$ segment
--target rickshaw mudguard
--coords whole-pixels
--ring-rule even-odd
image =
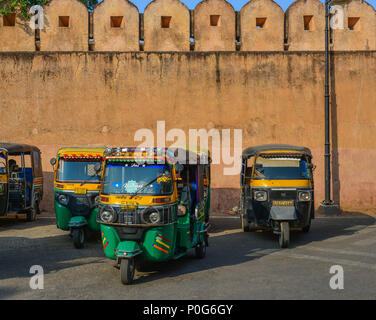
[[[117,258],[125,258],[129,259],[139,255],[143,252],[139,244],[135,241],[120,241],[117,246],[115,250],[115,254]]]
[[[120,239],[116,231],[113,227],[101,224],[100,226],[101,236],[102,243],[105,256],[110,259],[115,260],[116,260],[117,257],[115,253],[115,250],[120,242]]]
[[[69,230],[69,222],[72,217],[72,215],[69,209],[66,207],[60,204],[55,200],[54,203],[54,208],[55,210],[57,227],[60,229],[65,230]]]
[[[169,224],[164,226],[156,227],[151,228],[145,231],[144,238],[142,245],[143,257],[147,260],[156,262],[165,260],[170,259],[174,256],[175,252],[176,245],[177,239],[177,224]]]
[[[78,228],[83,227],[89,224],[86,218],[82,216],[75,216],[71,218],[68,223],[69,228]]]
[[[272,206],[270,212],[270,219],[277,221],[288,220],[297,220],[297,216],[295,207],[293,206]]]

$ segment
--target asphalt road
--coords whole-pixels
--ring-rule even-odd
[[[270,233],[241,233],[239,218],[228,216],[215,216],[211,217],[210,244],[205,259],[201,260],[195,259],[193,251],[182,259],[148,266],[141,272],[137,272],[135,284],[128,286],[121,285],[119,270],[113,267],[113,261],[105,259],[99,239],[89,242],[83,250],[74,249],[69,233],[56,229],[54,215],[43,213],[37,221],[30,223],[22,220],[8,219],[0,219],[0,299],[376,299],[376,219],[370,216],[352,216],[327,218],[321,217],[314,220],[309,235],[298,232],[292,233],[291,246],[287,249],[279,249],[276,236]],[[42,265],[44,272],[44,290],[31,290],[29,284],[31,275],[29,271],[32,265]],[[342,265],[344,272],[344,290],[332,290],[328,284],[332,275],[329,271],[332,265]]]

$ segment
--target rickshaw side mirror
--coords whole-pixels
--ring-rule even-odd
[[[50,161],[50,163],[53,167],[56,163],[56,158],[51,158]]]

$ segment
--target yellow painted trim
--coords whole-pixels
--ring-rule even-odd
[[[54,187],[58,189],[65,190],[74,190],[77,188],[84,188],[88,191],[100,191],[100,188],[101,184],[99,183],[90,183],[92,184],[84,183],[86,184],[76,183],[58,182],[55,181],[54,186]],[[63,186],[63,188],[59,187],[59,188],[56,187],[57,184]]]
[[[106,148],[102,147],[66,147],[58,150],[57,154],[59,155],[66,154],[81,154],[85,155],[89,154],[93,154],[102,156]]]
[[[309,180],[252,180],[250,184],[251,187],[311,187],[313,183]]]
[[[102,197],[106,197],[110,201],[106,202],[102,202],[102,204],[107,205],[122,205],[126,206],[139,205],[167,205],[173,203],[177,201],[177,197],[175,193],[174,191],[174,193],[170,195],[158,196],[141,196],[136,195],[131,200],[131,195],[105,195],[101,194]],[[167,198],[165,197],[169,197],[171,198],[170,202],[159,203],[155,203],[154,204],[153,199],[160,198]]]
[[[293,150],[272,150],[268,151],[261,151],[258,153],[266,153],[270,154],[277,153],[289,153],[304,154],[304,152]]]
[[[8,179],[7,174],[1,174],[0,176],[0,180],[1,182],[5,182],[9,180]]]

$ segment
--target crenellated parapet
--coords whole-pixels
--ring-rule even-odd
[[[28,20],[24,19],[19,11],[0,17],[0,51],[136,51],[161,52],[172,51],[181,52],[188,51],[207,52],[218,51],[325,51],[325,6],[320,0],[295,0],[284,13],[278,4],[272,0],[251,0],[243,6],[239,12],[235,11],[231,4],[225,0],[204,0],[198,3],[194,10],[189,10],[185,4],[178,0],[153,0],[146,7],[144,13],[140,13],[137,7],[129,0],[104,0],[89,13],[87,8],[78,0],[51,0],[43,7],[44,27],[40,30],[33,30]],[[330,49],[338,51],[353,51],[376,50],[376,13],[373,7],[364,0],[350,0],[340,7],[332,7],[331,20],[332,28],[330,34]]]

